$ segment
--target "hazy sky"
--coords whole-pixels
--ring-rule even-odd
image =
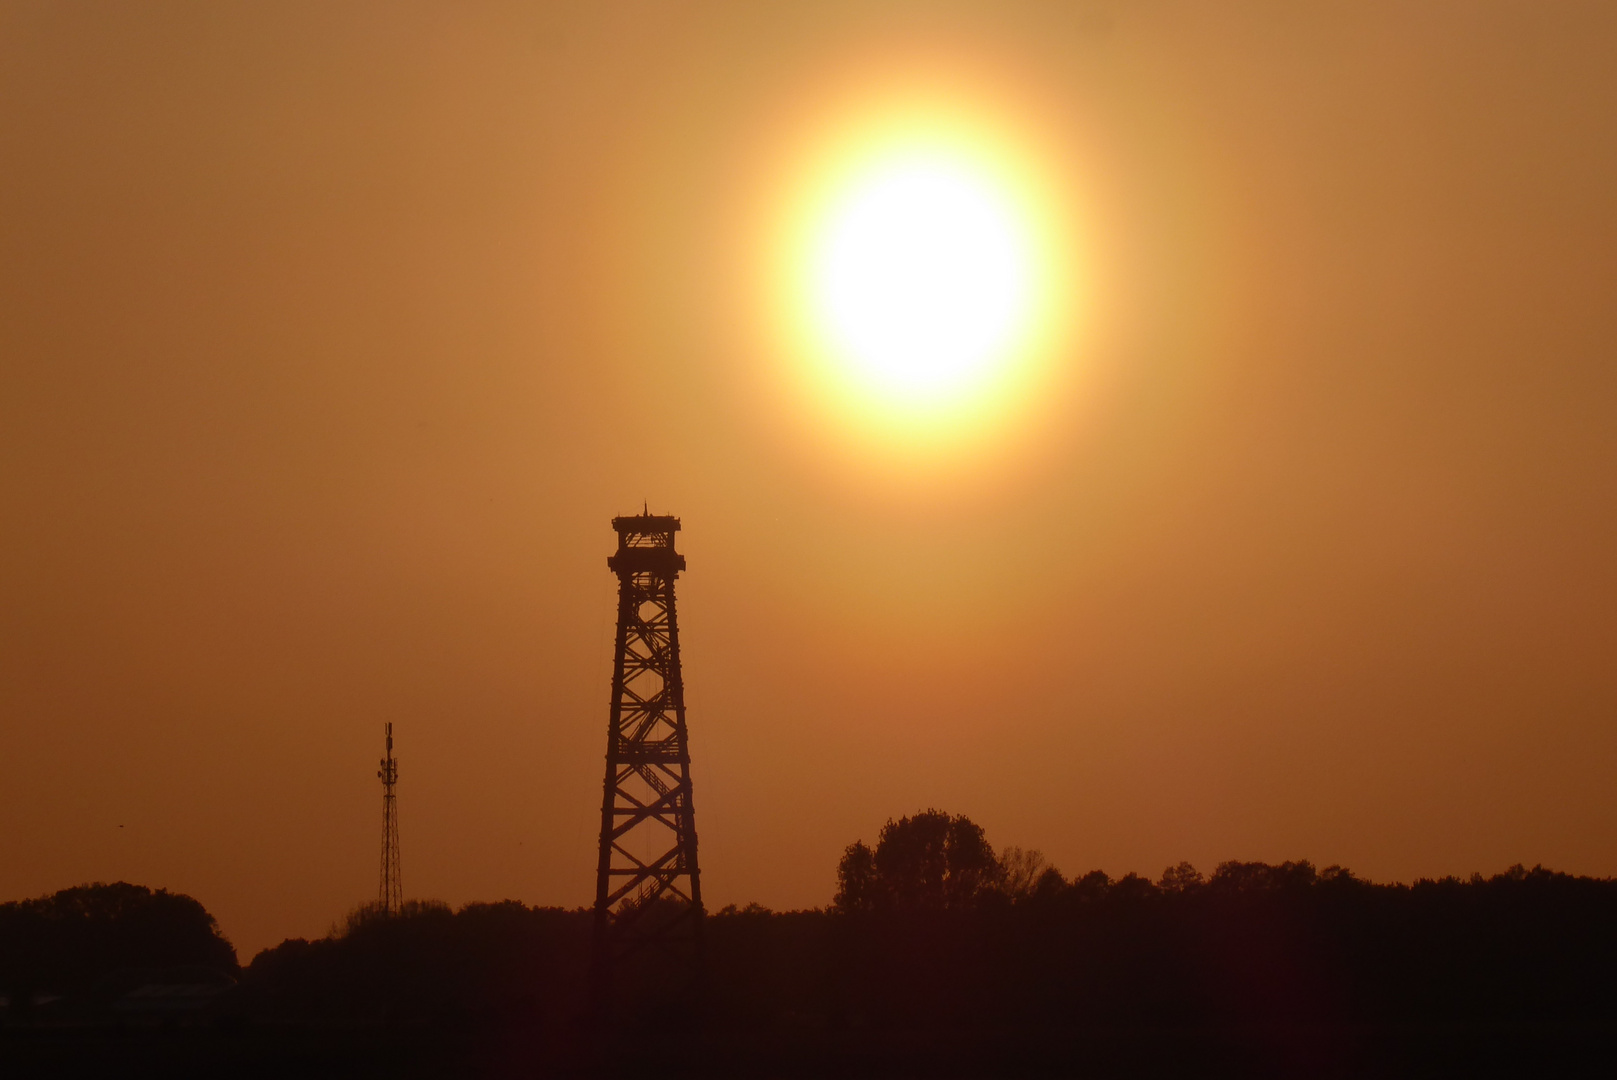
[[[0,897],[118,878],[193,893],[244,954],[292,935],[316,935],[377,889],[381,724],[395,722],[406,894],[578,906],[592,897],[611,648],[613,514],[649,506],[684,518],[680,611],[705,893],[711,904],[823,905],[843,846],[929,805],[974,817],[997,843],[1040,848],[1061,870],[1158,873],[1169,862],[1308,858],[1385,880],[1498,870],[1514,862],[1617,875],[1617,8],[1608,3],[1324,3],[302,4],[0,4]],[[912,471],[893,467],[796,406],[781,351],[757,330],[757,241],[799,135],[913,71],[945,74],[1032,139],[1069,201],[1087,275],[1061,377],[992,448]]]

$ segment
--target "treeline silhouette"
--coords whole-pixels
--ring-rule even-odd
[[[1035,854],[1014,850],[997,860],[975,824],[933,811],[887,824],[874,851],[855,843],[843,857],[820,991],[794,1004],[886,1024],[1057,1023],[1074,1020],[1134,1023],[1406,1022],[1612,1018],[1617,1011],[1617,883],[1518,866],[1489,878],[1422,880],[1410,885],[1373,884],[1336,865],[1319,872],[1310,862],[1224,862],[1206,879],[1186,862],[1166,870],[1156,882],[1130,873],[1116,880],[1097,870],[1069,881]],[[772,934],[791,936],[783,927],[758,933],[755,950]]]
[[[255,1016],[282,1022],[330,1021],[422,1025],[490,1022],[529,1025],[545,1020],[576,1021],[588,968],[591,916],[587,910],[527,907],[515,901],[467,904],[457,912],[438,902],[407,901],[399,913],[387,914],[370,905],[356,909],[330,937],[312,942],[295,938],[260,953],[246,971],[236,1006]]]
[[[268,1039],[323,1031],[309,1052],[358,1076],[382,1057],[333,1055],[333,1032],[390,1032],[386,1045],[432,1033],[437,1050],[394,1061],[389,1074],[450,1067],[469,1075],[520,1072],[543,1060],[581,1069],[607,1058],[628,1071],[703,1060],[708,1071],[814,1074],[1151,1074],[1187,1068],[1227,1075],[1424,1075],[1570,1068],[1613,1044],[1617,998],[1617,882],[1518,866],[1492,876],[1377,885],[1339,867],[1226,861],[1205,875],[1183,862],[1157,876],[1063,875],[1034,851],[995,849],[968,818],[928,811],[887,823],[873,845],[851,844],[838,864],[836,897],[826,909],[775,913],[755,904],[716,911],[706,921],[706,963],[702,972],[661,971],[653,957],[620,975],[608,1040],[592,1033],[586,1003],[591,913],[514,903],[410,903],[396,916],[361,907],[323,940],[290,940],[258,954],[214,1010]],[[234,959],[195,900],[142,890],[144,903],[188,911],[185,935],[166,923],[143,946],[114,945],[96,962],[91,938],[63,931],[59,986],[84,985],[100,964],[204,962],[229,969]],[[30,945],[29,978],[44,986],[50,946]],[[89,894],[77,899],[6,906],[1,912],[70,909]]]
[[[39,898],[0,904],[0,989],[13,1013],[27,1008],[37,997],[83,994],[120,972],[137,973],[179,967],[196,967],[232,976],[239,970],[235,951],[201,903],[186,895],[120,882],[81,885]]]

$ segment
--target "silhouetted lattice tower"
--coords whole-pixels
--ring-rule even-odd
[[[700,945],[702,908],[675,597],[675,580],[686,560],[673,549],[679,518],[645,514],[612,519],[619,546],[607,563],[619,578],[618,612],[601,824],[594,931],[594,971],[598,991],[605,992],[617,963],[633,953],[653,952],[674,963],[694,961]]]
[[[397,762],[393,755],[392,723],[385,724],[385,745],[386,755],[381,761],[377,775],[383,782],[383,834],[378,907],[388,914],[398,914],[402,907],[402,890],[397,809],[396,802]]]

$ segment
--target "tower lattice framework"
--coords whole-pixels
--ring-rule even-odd
[[[378,901],[379,909],[388,914],[400,913],[403,900],[400,860],[399,833],[396,799],[397,762],[393,754],[392,723],[385,724],[385,756],[381,761],[377,776],[382,780],[383,794],[383,833]]]
[[[646,514],[613,518],[619,548],[607,561],[620,581],[594,916],[594,964],[598,987],[609,983],[613,969],[632,954],[655,953],[650,962],[693,962],[699,952],[703,917],[674,583],[686,560],[674,548],[679,518]]]

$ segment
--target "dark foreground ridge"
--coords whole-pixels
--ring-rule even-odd
[[[126,885],[88,887],[0,909],[0,971],[12,993],[0,1050],[0,1075],[84,1075],[139,1069],[174,1075],[311,1076],[1245,1076],[1610,1075],[1617,1032],[1617,882],[1518,867],[1494,876],[1385,885],[1307,863],[1223,863],[1207,879],[1183,863],[1154,880],[1093,872],[1069,881],[1029,852],[994,854],[969,820],[928,813],[890,823],[876,847],[850,846],[831,909],[793,912],[727,908],[708,917],[706,974],[676,989],[628,974],[608,1034],[592,1030],[584,1013],[591,913],[516,904],[409,904],[394,917],[361,910],[328,939],[289,941],[259,954],[232,985],[234,958],[196,901]],[[175,912],[155,947],[153,905]]]

